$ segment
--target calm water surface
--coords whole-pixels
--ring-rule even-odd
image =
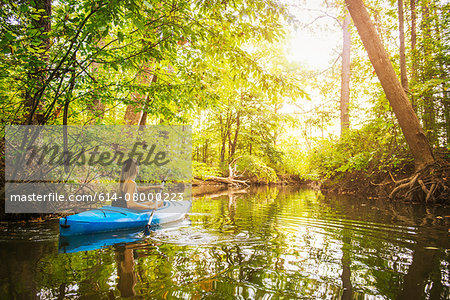
[[[186,220],[157,230],[148,237],[142,237],[140,232],[113,233],[81,239],[59,240],[57,220],[42,224],[0,225],[0,299],[79,299],[108,299],[134,297],[140,299],[412,299],[449,299],[450,283],[449,210],[442,207],[425,208],[419,205],[378,202],[340,197],[326,197],[312,190],[265,189],[241,194],[226,193],[222,196],[198,198],[193,201],[192,211]],[[111,245],[97,249],[102,243]]]

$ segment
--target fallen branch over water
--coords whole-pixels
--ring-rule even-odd
[[[237,163],[236,165],[237,160],[241,157],[237,157],[228,165],[229,171],[229,175],[228,177],[224,177],[210,176],[206,178],[204,180],[218,182],[227,184],[230,186],[236,187],[241,186],[243,185],[248,187],[250,186],[247,180],[244,180],[236,179],[240,177],[237,173],[236,169]]]

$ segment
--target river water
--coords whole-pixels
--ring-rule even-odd
[[[450,284],[449,209],[442,207],[426,208],[420,205],[394,203],[350,197],[325,197],[315,190],[264,188],[244,193],[224,192],[194,199],[191,212],[186,220],[157,229],[145,238],[140,232],[121,232],[72,240],[59,240],[57,220],[40,223],[7,225],[0,223],[0,299],[76,299],[80,298],[107,299],[134,297],[140,299],[449,299]],[[96,240],[112,245],[100,247]]]

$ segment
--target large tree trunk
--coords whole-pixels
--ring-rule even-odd
[[[139,93],[132,93],[131,98],[132,103],[127,106],[124,118],[125,123],[129,125],[139,125],[143,120],[144,114],[142,110],[144,106],[144,103],[148,102],[148,96],[143,95]],[[141,71],[141,74],[139,74],[137,79],[141,84],[146,85],[150,84],[152,82],[156,82],[156,75],[152,74],[150,66],[144,66]],[[145,122],[147,117],[145,113]]]
[[[407,97],[399,81],[391,63],[388,55],[378,35],[374,25],[362,1],[363,0],[345,0],[349,11],[373,66],[382,86],[384,91],[397,118],[404,135],[413,155],[417,171],[434,162],[434,159],[430,145]]]
[[[401,82],[402,86],[406,93],[409,91],[408,85],[407,73],[406,62],[405,39],[404,32],[404,25],[403,4],[403,0],[398,0],[398,10],[399,28],[400,56],[400,66]]]
[[[91,124],[95,124],[97,121],[97,119],[103,119],[105,108],[104,104],[101,100],[101,93],[97,89],[97,79],[100,75],[101,64],[97,62],[93,61],[91,65],[91,70],[93,82],[94,91],[93,92],[93,96],[89,103],[87,103],[87,108],[94,117],[92,119]],[[96,43],[100,48],[105,46],[105,41],[101,39]]]
[[[29,86],[25,93],[25,108],[28,114],[27,123],[28,125],[35,124],[41,124],[45,123],[43,108],[45,104],[40,97],[37,97],[37,92],[42,89],[43,86],[47,77],[47,72],[42,71],[42,67],[36,67],[33,73],[29,75],[28,82]],[[39,45],[32,47],[36,50],[46,50],[41,54],[41,58],[47,65],[49,58],[50,40],[49,35],[51,28],[51,24],[50,20],[52,8],[52,0],[39,0],[31,3],[34,9],[40,13],[41,17],[37,19],[32,19],[31,26],[39,32],[39,38],[41,42]]]
[[[450,143],[450,99],[446,98],[448,99],[444,99],[443,104],[444,102],[444,114],[445,120],[446,140],[446,144],[449,145]]]
[[[341,135],[348,129],[350,125],[349,120],[349,109],[350,87],[350,58],[351,36],[350,27],[351,19],[349,13],[347,12],[342,26],[343,30],[343,42],[342,61],[341,84],[340,110],[341,122]]]
[[[52,10],[52,0],[38,0],[34,2],[34,7],[38,10],[43,10],[46,12],[39,19],[32,22],[36,22],[35,26],[41,30],[42,42],[42,47],[47,51],[44,54],[45,60],[48,61],[49,57],[47,52],[50,48],[50,41],[48,33],[50,32],[51,28],[51,20],[50,18]]]
[[[142,108],[142,106],[136,103],[135,105],[134,103],[128,105],[124,116],[124,120],[127,125],[136,125],[138,124],[140,120],[142,115],[142,111],[138,111]],[[132,97],[133,103],[135,99],[134,95],[133,94]]]
[[[416,48],[416,5],[415,0],[410,0],[411,20],[411,57],[412,61],[411,76],[411,80],[412,84],[414,84],[416,79],[417,65]],[[416,105],[414,95],[413,93],[411,96],[411,102],[414,110],[417,111],[416,109]]]

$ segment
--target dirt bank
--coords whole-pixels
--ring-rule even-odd
[[[324,179],[321,185],[321,191],[326,194],[330,193],[347,194],[368,198],[378,198],[393,201],[407,201],[417,203],[443,204],[450,205],[450,163],[445,160],[440,160],[435,164],[427,167],[419,172],[415,172],[413,165],[407,165],[386,171],[376,171],[369,173],[362,171],[357,171],[342,173],[332,178]]]

